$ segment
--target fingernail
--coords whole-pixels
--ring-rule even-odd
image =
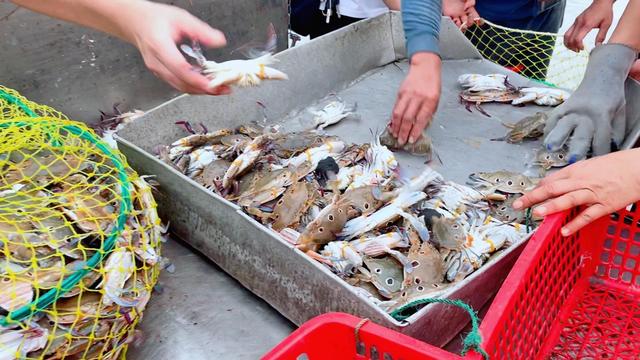
[[[571,155],[568,162],[570,164],[574,164],[577,160],[577,155],[573,154],[575,155]]]
[[[515,210],[519,210],[521,208],[523,204],[521,200],[516,200],[512,205]]]
[[[568,228],[564,227],[561,230],[561,234],[564,236],[569,236],[570,234],[570,230]]]
[[[543,206],[540,206],[535,209],[535,213],[540,216],[544,216],[546,213],[547,209]]]
[[[409,139],[409,141],[412,145],[415,141],[415,140],[413,136],[412,135]]]

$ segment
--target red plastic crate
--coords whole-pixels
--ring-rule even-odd
[[[492,359],[585,359],[640,359],[640,230],[638,204],[631,211],[623,210],[613,215],[602,218],[573,236],[564,238],[560,234],[560,228],[579,212],[574,210],[548,217],[529,242],[499,291],[481,325],[480,330],[484,337],[483,346]]]
[[[640,219],[639,202],[632,211],[622,210],[611,216],[602,218],[570,237],[561,237],[560,228],[579,213],[576,209],[547,217],[526,246],[495,298],[480,327],[483,338],[483,348],[492,359],[640,359]],[[463,359],[456,355],[369,322],[361,327],[356,341],[356,328],[362,319],[345,314],[332,313],[314,318],[305,324],[263,358],[264,360],[369,359]],[[464,359],[482,359],[479,354],[471,352]]]
[[[414,359],[437,360],[441,359],[452,360],[459,360],[463,358],[368,321],[361,324],[362,319],[351,315],[340,313],[328,313],[317,317],[308,321],[261,359],[264,360],[363,360],[367,359],[384,360],[410,360]],[[360,329],[356,331],[360,323]]]

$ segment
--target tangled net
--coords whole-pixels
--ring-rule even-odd
[[[585,50],[575,53],[564,46],[563,36],[556,34],[514,29],[501,26],[482,19],[482,24],[475,24],[465,31],[466,36],[486,59],[517,72],[526,77],[535,80],[545,82],[546,84],[573,90],[577,88],[583,77],[586,70],[589,52]]]
[[[127,165],[122,154],[108,146],[83,124],[69,120],[62,114],[48,107],[30,102],[11,90],[0,87],[0,359],[114,359],[124,354],[133,337],[135,325],[140,320],[158,276],[160,255],[159,250],[162,228],[150,186]]]

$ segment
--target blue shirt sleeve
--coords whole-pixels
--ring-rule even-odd
[[[406,46],[409,59],[417,52],[429,52],[439,54],[439,48],[438,43],[442,10],[442,0],[401,0],[401,10],[406,41]]]

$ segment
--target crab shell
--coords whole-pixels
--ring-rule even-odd
[[[287,80],[288,76],[284,73],[268,66],[278,61],[270,54],[266,54],[258,58],[246,60],[232,60],[220,63],[212,61],[206,61],[203,66],[203,74],[207,75],[211,80],[209,84],[210,89],[214,89],[222,85],[236,85],[240,87],[250,87],[260,85],[262,80]]]
[[[303,214],[305,214],[314,201],[315,186],[308,182],[297,182],[286,191],[282,197],[276,204],[272,216],[274,220],[272,227],[275,231],[280,231],[286,227],[296,227]]]

